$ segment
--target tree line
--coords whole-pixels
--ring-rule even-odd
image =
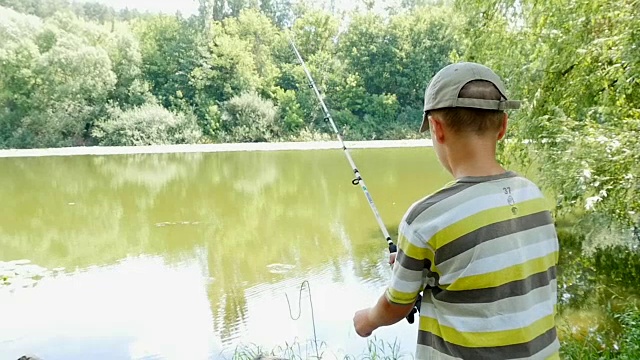
[[[640,5],[638,0],[556,0],[547,2],[498,0],[447,1],[405,0],[381,13],[373,10],[377,1],[363,1],[360,11],[336,12],[333,0],[323,8],[289,0],[199,0],[199,13],[193,16],[152,14],[111,8],[95,3],[72,3],[66,0],[0,0],[0,148],[23,148],[98,145],[132,145],[333,139],[330,128],[323,122],[323,113],[287,40],[294,39],[346,140],[415,138],[422,113],[422,96],[429,79],[442,67],[454,61],[478,61],[495,69],[505,80],[513,98],[523,100],[523,108],[511,114],[509,139],[501,145],[502,160],[535,167],[531,170],[554,195],[557,211],[581,209],[585,214],[610,215],[627,227],[638,221],[640,103]]]
[[[329,134],[322,122],[322,113],[287,39],[294,38],[322,91],[327,93],[327,102],[349,140],[403,138],[411,133],[420,117],[421,94],[429,75],[447,62],[457,41],[446,22],[452,10],[441,5],[434,12],[404,12],[388,17],[369,11],[349,14],[350,24],[346,30],[342,15],[304,5],[292,6],[288,1],[234,1],[200,0],[200,14],[186,18],[180,15],[134,14],[91,3],[72,4],[62,0],[1,0],[0,44],[3,69],[0,96],[0,146],[16,148],[86,145],[133,145],[206,142],[246,142],[326,138]]]

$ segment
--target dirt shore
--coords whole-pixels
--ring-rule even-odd
[[[35,149],[20,149],[0,150],[0,158],[17,157],[71,156],[88,155],[112,155],[135,154],[182,153],[226,152],[241,151],[272,151],[342,149],[339,141],[330,141],[328,142],[286,142],[264,143],[240,143],[218,144],[183,145],[134,146],[128,147],[78,147]],[[345,144],[348,149],[379,148],[395,148],[432,146],[431,140],[426,139],[419,140],[390,140],[368,141],[346,141]]]

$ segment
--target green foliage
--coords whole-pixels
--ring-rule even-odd
[[[139,40],[142,62],[142,71],[145,79],[150,83],[152,92],[162,105],[169,109],[179,109],[183,106],[191,105],[186,99],[194,99],[197,87],[192,83],[190,78],[191,74],[203,60],[202,49],[203,45],[202,40],[197,34],[193,26],[174,17],[162,15],[158,15],[144,20],[136,20],[133,25],[133,30]]]
[[[200,14],[187,19],[177,16],[117,12],[103,5],[91,3],[75,4],[54,0],[23,2],[6,0],[2,3],[20,11],[6,10],[1,13],[6,19],[0,29],[5,35],[0,47],[4,70],[0,87],[0,147],[64,146],[101,143],[92,130],[97,121],[113,115],[107,108],[127,110],[158,102],[169,111],[195,117],[206,141],[248,141],[296,139],[328,139],[333,131],[322,121],[324,116],[313,91],[307,87],[308,81],[289,44],[289,36],[294,39],[331,111],[349,140],[414,137],[419,118],[409,118],[418,113],[426,78],[445,63],[455,43],[452,31],[443,25],[446,18],[452,24],[451,11],[441,5],[434,12],[396,13],[390,17],[352,14],[356,20],[349,25],[335,14],[303,4],[292,7],[287,0],[255,1],[200,0]],[[277,130],[243,129],[230,130],[227,107],[232,98],[253,92],[277,106],[276,118],[272,122]],[[78,110],[73,113],[64,113],[71,108]],[[28,16],[18,12],[38,15]]]
[[[589,213],[606,214],[616,222],[629,227],[637,222],[640,203],[638,195],[639,152],[638,132],[640,128],[640,77],[640,57],[635,49],[638,43],[638,0],[627,0],[620,2],[579,0],[570,2],[558,1],[541,5],[533,1],[516,2],[508,1],[457,1],[456,6],[466,17],[466,23],[461,32],[465,41],[465,50],[460,59],[483,62],[493,67],[506,78],[512,97],[524,100],[523,109],[513,115],[510,137],[514,140],[506,149],[519,163],[535,162],[541,183],[557,198],[557,211],[559,215],[581,208]]]
[[[599,248],[593,255],[593,259],[594,269],[606,269],[608,278],[612,285],[618,285],[631,287],[640,285],[640,247],[630,248],[626,246],[618,245],[616,246],[610,246]]]
[[[388,93],[396,95],[401,106],[420,106],[427,82],[438,70],[450,62],[449,54],[458,47],[455,32],[459,18],[449,7],[433,7],[427,10],[416,11],[394,16],[387,20],[378,15],[370,13],[356,15],[346,32],[340,37],[339,54],[344,60],[347,73],[360,78],[365,91],[371,94],[381,94]]]
[[[340,23],[338,18],[325,11],[319,10],[309,10],[296,20],[292,28],[292,32],[291,36],[296,40],[296,46],[301,53],[306,57],[306,61],[312,62],[312,58],[318,54],[327,53],[331,54],[335,52],[334,40],[338,35]]]
[[[291,90],[283,90],[278,88],[276,95],[278,106],[278,116],[282,122],[283,131],[289,133],[297,133],[304,125],[304,114],[299,103],[297,102],[295,92]]]
[[[615,333],[610,334],[611,338],[603,338],[601,333],[590,332],[585,338],[575,338],[571,337],[562,341],[561,346],[561,355],[563,359],[580,360],[589,360],[593,359],[604,360],[630,360],[640,358],[640,310],[637,305],[631,305],[621,312],[613,314],[614,319],[619,328]]]
[[[617,359],[624,360],[640,359],[640,310],[638,307],[634,307],[616,316],[616,318],[620,323],[624,330],[622,333],[622,337],[619,342],[620,346],[619,354],[617,355]]]
[[[242,94],[231,99],[225,103],[224,110],[222,117],[221,132],[220,136],[226,141],[233,142],[263,142],[272,140],[280,133],[279,125],[276,121],[277,109],[273,102],[267,99],[264,99],[254,92]]]
[[[561,250],[559,259],[558,274],[559,304],[558,309],[558,329],[562,347],[561,354],[564,359],[638,359],[638,344],[640,344],[640,333],[637,328],[640,315],[638,295],[637,291],[639,283],[637,274],[640,268],[640,254],[636,245],[604,245],[610,240],[600,236],[597,243],[591,245],[586,235],[575,231],[579,228],[565,226],[564,221],[557,224]]]
[[[119,109],[112,109],[107,120],[97,123],[92,135],[98,140],[100,145],[111,146],[132,146],[155,145],[184,144],[198,143],[202,135],[194,119],[181,114],[172,113],[161,106],[152,104],[147,104],[140,107],[123,111]]]
[[[0,147],[49,147],[81,145],[85,137],[84,131],[101,112],[115,88],[118,76],[112,71],[112,62],[106,50],[91,41],[92,30],[82,26],[72,14],[61,14],[44,22],[35,17],[22,15],[6,8],[0,14],[0,32],[4,35],[0,44],[0,62],[5,70],[0,75],[0,128]],[[64,17],[67,27],[62,28],[57,25]]]
[[[400,345],[398,339],[394,339],[393,343],[374,337],[367,339],[367,349],[362,353],[357,355],[349,354],[342,356],[330,353],[325,342],[317,342],[313,340],[309,340],[302,342],[297,339],[291,342],[287,342],[282,346],[277,346],[270,351],[260,346],[253,344],[244,344],[236,347],[230,359],[233,360],[251,360],[262,359],[266,360],[270,359],[277,360],[283,359],[291,360],[322,359],[349,360],[353,359],[380,360],[389,360],[412,359],[414,354],[404,354],[400,352]]]
[[[229,18],[225,20],[224,27],[225,33],[239,40],[246,41],[247,45],[247,51],[253,59],[252,59],[257,75],[255,79],[252,79],[262,95],[267,96],[272,96],[271,92],[275,80],[279,75],[279,70],[274,61],[273,55],[281,35],[269,18],[255,9],[243,10],[237,18]]]
[[[369,360],[389,360],[402,359],[406,356],[400,354],[399,348],[399,344],[397,339],[392,343],[384,341],[383,339],[378,339],[375,337],[367,341],[367,353],[358,358]]]

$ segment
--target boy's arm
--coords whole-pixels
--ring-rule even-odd
[[[354,326],[358,335],[365,337],[369,336],[378,328],[384,326],[392,325],[404,319],[413,308],[413,304],[409,304],[403,305],[391,303],[384,293],[379,299],[375,306],[371,308],[358,311],[354,317]]]
[[[354,326],[358,335],[366,337],[379,327],[394,324],[406,318],[415,305],[415,301],[423,287],[423,267],[429,250],[425,248],[419,249],[412,245],[408,239],[400,232],[398,240],[398,253],[390,257],[390,262],[394,263],[393,275],[389,286],[373,307],[358,311],[354,317]]]

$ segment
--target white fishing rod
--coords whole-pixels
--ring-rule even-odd
[[[332,118],[312,77],[302,57],[298,51],[291,37],[289,37],[290,43],[296,55],[298,60],[303,68],[309,81],[309,87],[313,89],[321,105],[324,115],[324,120],[330,123],[332,128],[341,144],[348,161],[356,177],[351,181],[354,186],[360,185],[366,197],[382,233],[388,245],[389,253],[397,253],[397,248],[390,236],[378,211],[362,177],[351,156],[335,123]]]
[[[358,169],[353,161],[340,133],[334,122],[310,73],[302,57],[298,51],[292,38],[289,35],[289,41],[309,81],[309,87],[313,89],[321,105],[324,115],[324,120],[330,123],[332,128],[341,144],[348,161],[355,175],[352,184],[356,186],[360,185],[366,197],[382,233],[388,245],[389,252],[392,254],[397,252],[397,247],[393,242],[376,207],[372,198]],[[410,324],[414,324],[414,315],[420,311],[421,294],[419,295],[413,308],[405,318]]]

